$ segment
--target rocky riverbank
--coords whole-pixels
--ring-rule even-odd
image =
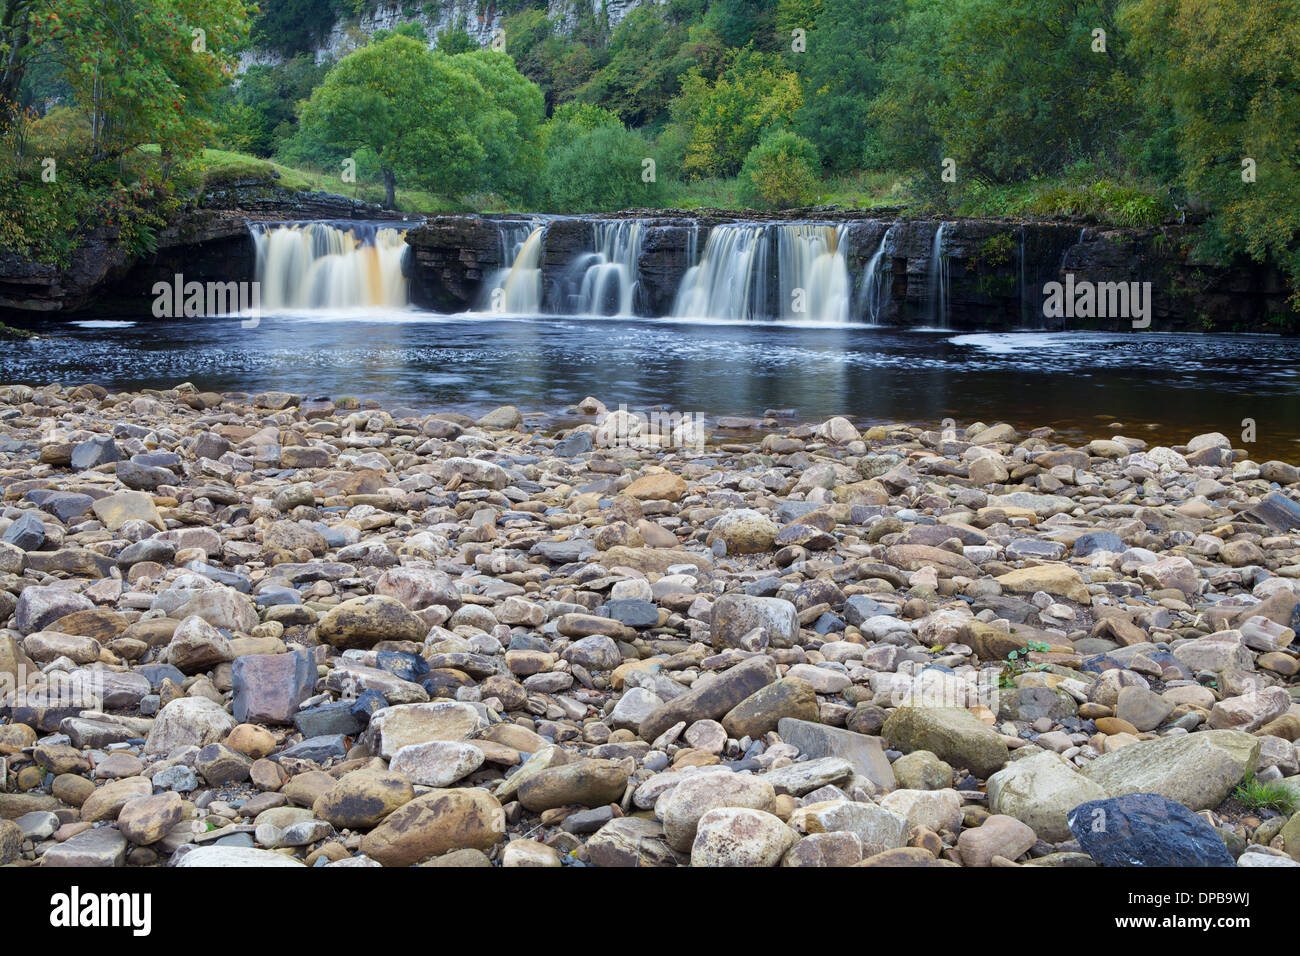
[[[530,432],[512,407],[477,419],[279,393],[216,395],[191,388],[123,395],[87,387],[0,387],[0,689],[0,865],[642,865],[1295,865],[1300,858],[1300,719],[1293,648],[1300,591],[1300,471],[1287,462],[1254,462],[1218,433],[1172,448],[1109,434],[1078,448],[994,422],[951,429],[728,419],[679,425],[671,448],[589,399],[560,434]]]

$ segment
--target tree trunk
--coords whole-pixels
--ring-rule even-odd
[[[385,192],[385,199],[384,206],[388,209],[395,209],[395,173],[390,167],[382,167],[382,172],[384,180]]]

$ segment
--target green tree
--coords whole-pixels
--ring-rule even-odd
[[[816,145],[828,169],[841,172],[878,164],[882,161],[878,138],[868,110],[881,89],[880,65],[891,46],[897,41],[903,0],[875,0],[867,5],[860,0],[815,0],[820,10],[806,36],[806,51],[791,58],[798,68],[804,100],[795,122],[798,131]],[[803,0],[801,7],[813,7],[811,0]]]
[[[480,182],[510,197],[528,201],[535,197],[542,168],[541,129],[544,118],[544,101],[540,88],[518,72],[512,59],[504,53],[481,49],[453,56],[452,65],[472,76],[487,95],[490,105],[472,117],[472,125],[485,153]]]
[[[472,76],[453,65],[451,58],[405,36],[395,36],[351,53],[331,70],[303,108],[300,125],[308,136],[346,150],[369,148],[378,159],[384,183],[386,207],[394,208],[397,177],[408,178],[448,196],[472,186],[487,155],[473,128],[473,116],[491,106],[487,94]]]
[[[1158,134],[1173,140],[1186,192],[1213,208],[1210,241],[1224,253],[1244,253],[1261,262],[1271,257],[1290,275],[1297,307],[1300,301],[1300,3],[1295,0],[1259,0],[1247,10],[1226,0],[1135,0],[1124,12],[1122,25],[1132,31],[1137,59],[1146,65],[1142,95]]]
[[[114,156],[143,143],[157,143],[165,156],[196,152],[209,132],[218,92],[234,70],[234,53],[248,38],[250,8],[240,0],[45,0],[30,10],[30,44],[58,64],[79,108],[90,117],[92,158]]]
[[[788,209],[807,205],[816,193],[820,165],[816,149],[812,142],[790,131],[779,131],[766,137],[749,152],[739,175],[738,192],[742,202],[751,207],[775,209]]]
[[[661,201],[662,191],[658,181],[647,181],[644,162],[650,155],[649,145],[640,134],[624,129],[617,121],[614,125],[602,124],[583,132],[577,124],[568,124],[547,139],[550,145],[544,178],[547,202],[552,211],[574,213],[617,210],[626,208],[655,206]],[[577,133],[570,140],[563,137],[569,133]]]
[[[669,20],[667,12],[657,7],[644,7],[632,11],[615,30],[609,46],[609,62],[576,92],[579,98],[612,110],[631,126],[660,125],[667,116],[669,103],[680,87],[680,76],[695,63],[689,52],[687,26]]]
[[[745,49],[729,55],[727,69],[711,83],[700,68],[692,68],[684,78],[681,92],[672,103],[673,121],[685,130],[687,142],[684,173],[689,177],[704,175],[731,175],[738,170],[745,157],[766,131],[778,125],[790,122],[801,104],[801,94],[797,77],[782,68],[777,57]]]
[[[1083,159],[1119,149],[1137,126],[1133,98],[1135,66],[1125,50],[1125,38],[1116,21],[1120,0],[917,0],[903,24],[900,41],[890,49],[884,68],[884,88],[871,110],[890,152],[933,181],[938,179],[941,158],[956,159],[960,181],[1015,182],[1059,171]],[[1093,29],[1106,30],[1105,51],[1094,51]]]
[[[438,33],[436,40],[436,47],[439,51],[449,55],[471,52],[481,47],[463,27],[452,27]]]

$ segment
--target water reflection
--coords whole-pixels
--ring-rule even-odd
[[[1005,420],[1020,426],[1052,425],[1073,438],[1124,434],[1172,442],[1215,429],[1238,441],[1246,417],[1259,423],[1254,457],[1295,459],[1300,429],[1300,341],[1264,336],[1231,336],[1016,333],[958,336],[858,327],[697,323],[669,320],[439,316],[408,310],[265,316],[257,329],[243,330],[235,319],[212,319],[185,323],[49,324],[38,342],[10,344],[0,360],[0,382],[98,382],[113,389],[167,387],[188,380],[203,389],[253,391],[276,388],[316,395],[354,395],[407,406],[477,411],[510,401],[529,411],[555,412],[592,394],[611,405],[662,405],[707,414],[758,415],[771,408],[788,408],[807,421],[841,413],[869,421]]]

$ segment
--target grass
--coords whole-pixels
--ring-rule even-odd
[[[1247,774],[1234,792],[1233,797],[1244,806],[1256,810],[1272,809],[1287,813],[1293,812],[1297,802],[1294,794],[1287,788],[1276,783],[1259,781],[1252,772]]]
[[[956,215],[975,217],[1006,217],[1085,218],[1110,226],[1153,227],[1171,218],[1174,209],[1153,185],[1138,183],[1124,183],[1090,170],[1078,170],[1056,177],[1003,186],[974,183],[965,185],[951,208]],[[198,161],[205,189],[246,180],[269,179],[274,173],[280,186],[292,190],[329,192],[376,204],[384,200],[383,188],[377,184],[343,183],[337,173],[294,167],[246,154],[227,150],[205,149]],[[911,206],[916,213],[927,211],[909,190],[907,179],[891,171],[865,171],[823,179],[811,204],[867,211],[885,206]],[[742,209],[735,177],[666,182],[660,207],[679,209]],[[478,212],[530,212],[536,210],[517,208],[492,193],[453,198],[399,186],[396,194],[398,211],[425,213]],[[547,210],[577,214],[588,210]],[[156,152],[156,148],[144,147],[145,152]]]
[[[1056,218],[1080,218],[1118,227],[1149,228],[1157,226],[1171,217],[1175,210],[1152,184],[1120,182],[1107,176],[1066,175],[1004,186],[975,183],[967,186],[955,206],[958,215],[977,217],[1022,216]]]

